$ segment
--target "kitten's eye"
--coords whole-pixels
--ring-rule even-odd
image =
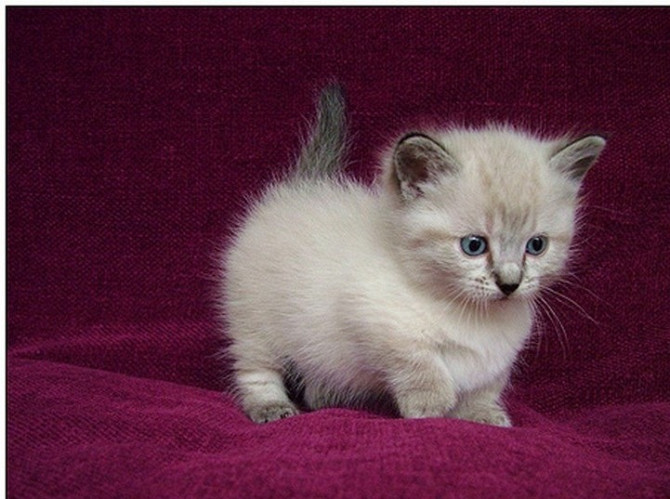
[[[544,236],[535,236],[528,241],[526,247],[526,253],[536,256],[542,254],[546,250],[548,243],[548,239]]]
[[[481,236],[471,235],[462,238],[460,243],[462,249],[464,253],[470,256],[478,256],[484,254],[487,250],[487,243],[485,238]]]

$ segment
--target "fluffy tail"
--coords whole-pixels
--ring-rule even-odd
[[[316,122],[313,124],[310,135],[302,149],[296,165],[295,173],[298,178],[317,179],[334,177],[343,169],[344,157],[347,148],[345,104],[342,88],[337,84],[330,84],[321,91],[318,102]]]

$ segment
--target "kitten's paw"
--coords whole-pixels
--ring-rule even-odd
[[[397,403],[400,414],[403,418],[428,418],[445,417],[453,407],[456,401],[456,397],[448,393],[426,392],[417,391],[397,397]]]
[[[285,418],[299,414],[299,412],[295,406],[289,403],[278,402],[274,403],[250,408],[246,411],[250,419],[256,423],[265,423]]]
[[[456,415],[456,418],[470,421],[502,427],[512,427],[512,422],[505,410],[500,407],[476,407],[465,413]]]

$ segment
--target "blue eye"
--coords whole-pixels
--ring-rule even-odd
[[[542,254],[546,249],[548,245],[548,241],[547,237],[543,236],[535,236],[528,241],[526,245],[526,253],[536,256]]]
[[[478,256],[484,254],[487,250],[487,243],[485,238],[481,236],[473,235],[462,238],[460,242],[461,248],[466,255],[473,256]]]

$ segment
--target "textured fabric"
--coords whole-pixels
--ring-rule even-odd
[[[666,9],[435,9],[385,8],[159,9],[9,8],[7,12],[7,117],[8,497],[131,497],[314,496],[359,497],[460,496],[667,497],[670,493],[670,314],[667,302],[670,292],[670,147],[670,11]],[[503,429],[448,419],[406,420],[364,411],[328,409],[261,426],[249,422],[227,394],[229,366],[216,356],[222,341],[213,312],[213,254],[224,242],[246,200],[289,164],[313,109],[315,90],[334,77],[347,89],[355,144],[351,152],[353,174],[369,181],[379,152],[391,134],[426,123],[506,120],[555,133],[573,128],[609,134],[607,150],[585,181],[586,206],[572,278],[561,286],[518,365],[507,398],[515,428]]]

